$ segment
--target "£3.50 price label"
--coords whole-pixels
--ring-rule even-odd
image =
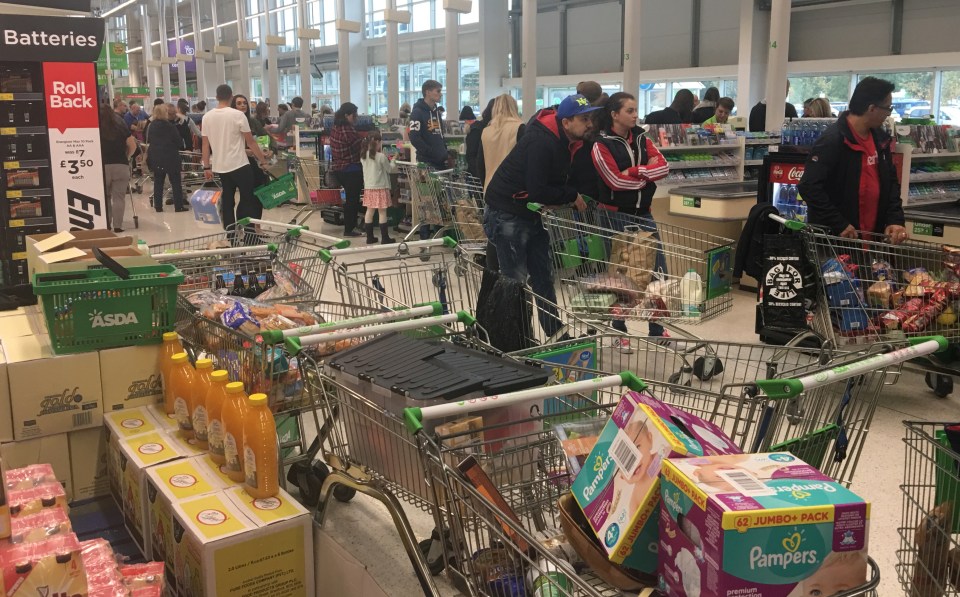
[[[80,168],[85,168],[92,167],[95,162],[91,159],[85,159],[75,160],[72,159],[68,160],[60,160],[60,168],[66,168],[68,174],[75,174],[79,173]]]

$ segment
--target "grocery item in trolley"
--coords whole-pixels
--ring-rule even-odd
[[[8,597],[35,597],[39,595],[87,595],[87,579],[81,556],[81,544],[72,532],[36,543],[27,543],[11,547],[0,555],[3,571],[4,594]]]
[[[668,457],[697,456],[723,454],[738,454],[742,451],[719,427],[660,401],[645,392],[630,391],[623,395],[586,460],[591,465],[582,469],[573,482],[572,492],[612,562],[652,575],[657,571],[658,513],[661,462]]]
[[[788,452],[666,459],[661,481],[662,503],[660,518],[660,575],[669,595],[682,596],[756,594],[783,597],[790,595],[832,595],[863,586],[866,577],[870,504]]]

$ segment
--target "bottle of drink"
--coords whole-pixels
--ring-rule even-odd
[[[786,145],[790,144],[790,141],[792,137],[792,132],[790,126],[790,121],[785,120],[781,127],[781,144]]]
[[[197,442],[198,446],[204,449],[208,449],[208,420],[206,402],[206,397],[211,385],[211,378],[213,371],[213,365],[211,360],[207,358],[197,359],[193,389],[189,406],[191,416],[193,435]]]
[[[272,270],[267,270],[265,277],[264,291],[268,290],[276,285],[274,277]]]
[[[215,282],[215,290],[221,291],[226,289],[226,283],[224,279],[222,274],[217,274]]]
[[[700,308],[702,301],[702,281],[699,275],[692,267],[683,277],[680,283],[681,305],[684,317],[699,317],[701,313]]]
[[[245,295],[248,298],[256,298],[263,290],[259,282],[258,276],[257,272],[253,271],[248,273],[248,280],[247,291]]]
[[[781,217],[789,219],[788,210],[789,197],[788,195],[787,184],[781,183],[776,196],[776,201],[774,206],[780,213]]]
[[[799,207],[797,199],[798,195],[797,185],[789,185],[788,192],[788,199],[790,207],[791,215],[791,219],[796,219],[798,215]]]
[[[526,576],[527,583],[531,590],[526,593],[530,597],[559,597],[570,593],[574,587],[568,576],[550,561],[544,558],[539,558],[535,567],[531,566]]]
[[[189,406],[192,394],[195,375],[194,367],[189,361],[188,356],[184,351],[172,356],[173,368],[170,375],[172,389],[174,397],[174,410],[179,429],[188,437],[192,437],[193,433],[192,421]]]
[[[231,295],[240,297],[244,296],[245,292],[245,288],[241,271],[237,271],[234,278],[234,282],[232,291]]]
[[[221,410],[221,419],[224,437],[223,443],[224,447],[225,471],[232,480],[242,483],[245,479],[240,451],[243,443],[243,423],[247,409],[247,397],[244,391],[244,386],[242,382],[229,382],[226,387],[226,398]]]
[[[161,384],[164,394],[164,409],[167,415],[174,415],[174,397],[170,383],[170,372],[173,367],[172,357],[176,354],[184,352],[184,349],[176,332],[165,332],[162,337],[162,342],[160,353],[158,359],[158,369],[160,373],[161,380]]]
[[[227,397],[226,386],[229,382],[227,370],[218,370],[211,373],[209,389],[205,399],[207,422],[208,451],[212,460],[218,464],[225,464],[224,445],[224,436],[222,418],[222,409]]]
[[[248,407],[244,420],[243,451],[245,481],[244,488],[247,493],[256,499],[261,499],[275,496],[279,490],[279,473],[277,437],[275,420],[268,406],[266,394],[258,393],[250,396],[247,401]]]

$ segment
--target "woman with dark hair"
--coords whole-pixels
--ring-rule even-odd
[[[242,112],[247,118],[252,134],[255,139],[265,136],[269,138],[269,143],[270,151],[265,150],[263,152],[265,157],[270,158],[270,152],[275,149],[275,141],[268,133],[263,125],[255,118],[251,115],[250,108],[250,103],[247,97],[241,94],[235,94],[231,100],[230,107]],[[255,184],[258,187],[271,181],[265,171],[259,167],[259,163],[256,158],[248,148],[247,151],[247,156],[253,168]]]
[[[655,181],[664,178],[669,172],[668,163],[637,123],[637,104],[633,95],[621,92],[612,95],[598,117],[599,133],[592,150],[592,157],[601,181],[599,186],[598,225],[621,232],[629,225],[639,224],[642,230],[657,233],[657,227],[651,212],[652,198],[656,191]],[[667,266],[662,251],[658,250],[654,266],[656,270],[666,273]],[[660,325],[651,321],[649,335],[654,336],[664,336],[664,330]],[[613,327],[622,332],[627,332],[624,320],[613,320]],[[625,351],[630,351],[629,341],[623,338],[618,346]]]
[[[470,124],[476,120],[476,116],[471,106],[465,105],[462,109],[459,115],[459,120],[466,123]]]
[[[163,212],[163,196],[164,180],[168,177],[172,189],[175,212],[189,211],[184,205],[181,175],[181,157],[179,152],[183,149],[183,140],[175,125],[171,120],[171,116],[175,116],[175,109],[168,109],[168,106],[162,104],[155,107],[152,116],[152,121],[146,132],[146,142],[148,146],[148,166],[153,172],[154,184],[153,205],[157,212]]]
[[[481,119],[473,122],[470,126],[465,139],[465,143],[467,170],[470,174],[479,179],[483,178],[478,166],[478,159],[481,152],[481,136],[483,131],[491,122],[493,108],[496,98],[491,98],[481,115]]]
[[[125,199],[130,178],[130,158],[137,149],[136,142],[129,129],[108,104],[101,104],[99,109],[101,149],[106,196],[110,201],[112,226],[115,232],[123,232],[123,219],[125,208]]]
[[[691,122],[692,113],[694,109],[694,97],[692,92],[687,89],[680,89],[676,94],[670,106],[662,110],[655,111],[647,115],[643,122],[646,124],[681,124]]]
[[[703,98],[696,108],[692,113],[690,122],[694,124],[701,124],[706,120],[714,116],[716,107],[720,99],[720,95],[719,90],[715,87],[708,87],[705,92]]]
[[[255,120],[264,128],[271,124],[269,113],[269,106],[265,102],[261,101],[256,104],[254,116]]]
[[[361,163],[361,154],[362,136],[353,128],[359,114],[357,106],[350,102],[344,102],[334,114],[334,124],[330,139],[332,159],[331,169],[343,188],[345,193],[344,218],[344,237],[355,237],[363,235],[354,229],[358,223],[360,200],[363,189],[363,173]]]

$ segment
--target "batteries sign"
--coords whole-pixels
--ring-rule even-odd
[[[57,224],[60,230],[87,230],[107,227],[104,197],[103,174],[100,164],[100,144],[98,107],[96,99],[96,76],[94,63],[45,62],[43,66],[45,94],[47,98],[47,119]]]

